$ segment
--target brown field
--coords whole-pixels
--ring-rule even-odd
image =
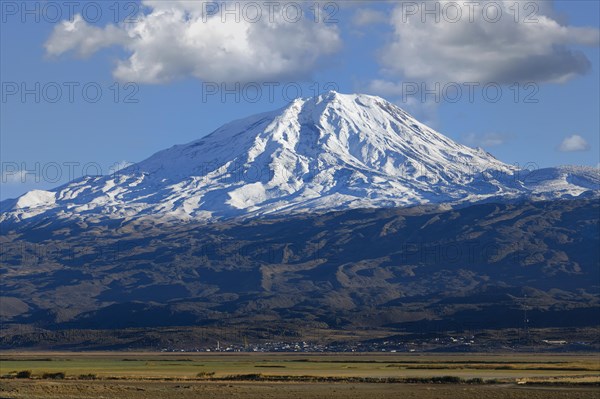
[[[81,399],[117,398],[128,399],[179,399],[204,398],[208,399],[235,398],[260,399],[273,398],[308,399],[319,398],[346,399],[415,398],[506,399],[530,398],[534,399],[585,398],[599,398],[598,387],[525,387],[509,385],[469,386],[453,385],[403,384],[290,383],[191,382],[125,381],[92,381],[83,383],[75,381],[52,382],[46,381],[27,381],[9,382],[1,381],[0,386],[1,398],[54,399],[74,398]]]
[[[600,398],[600,356],[596,354],[349,354],[167,353],[103,352],[85,353],[31,352],[2,352],[0,356],[0,399],[109,398],[137,399],[142,398],[170,399],[205,398],[370,398],[535,398]],[[18,371],[31,370],[30,378],[15,378]],[[52,379],[53,373],[65,374],[59,379]],[[449,377],[461,380],[453,382]]]

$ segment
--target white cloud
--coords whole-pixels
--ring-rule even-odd
[[[414,2],[421,7],[415,15],[408,15],[407,8],[402,3],[395,7],[391,19],[394,30],[393,40],[380,52],[380,61],[383,67],[382,71],[388,78],[400,78],[405,80],[429,81],[429,82],[496,82],[496,83],[526,82],[563,82],[588,71],[591,62],[579,51],[570,48],[573,45],[597,46],[600,41],[599,29],[561,25],[553,18],[550,5],[538,1],[537,22],[524,22],[529,12],[523,9],[522,4],[512,0],[469,2],[474,5],[472,19],[465,3],[460,2],[463,16],[457,22],[450,22],[456,18],[449,12],[437,23],[433,16],[425,16],[425,22],[422,22],[423,15],[421,11],[429,2]],[[494,23],[484,17],[483,9],[489,3],[494,3],[502,7],[502,18]],[[521,13],[516,23],[511,7],[521,4]],[[443,11],[445,5],[453,2],[446,0],[438,1]]]
[[[404,89],[401,84],[394,82],[386,80],[379,79],[375,79],[368,83],[368,92],[383,96],[394,96],[392,97],[400,96],[404,93]]]
[[[564,139],[558,148],[560,152],[567,152],[586,151],[590,149],[588,142],[580,135],[575,134],[564,138]]]
[[[114,25],[108,25],[104,28],[99,28],[89,24],[79,15],[75,15],[72,21],[64,21],[55,28],[50,39],[45,44],[47,54],[52,56],[61,54],[71,50],[76,51],[80,57],[88,57],[100,49],[117,44],[124,44],[128,42],[130,38],[127,32]]]
[[[56,56],[72,51],[82,56],[88,56],[104,47],[119,45],[129,52],[129,58],[119,61],[113,73],[116,78],[122,81],[134,81],[140,83],[160,83],[191,76],[205,81],[224,82],[260,82],[308,78],[324,58],[336,52],[342,45],[337,27],[329,24],[315,23],[311,18],[305,17],[297,22],[286,20],[281,13],[275,12],[272,21],[266,9],[261,18],[253,22],[254,15],[236,21],[234,16],[226,16],[224,23],[221,14],[210,15],[206,13],[205,2],[183,1],[154,1],[144,0],[145,12],[133,23],[117,25],[108,25],[102,28],[89,25],[79,17],[72,22],[66,21],[56,26],[45,45],[48,55]]]
[[[462,139],[468,145],[476,147],[481,147],[486,148],[493,147],[501,145],[505,143],[514,137],[510,134],[497,133],[491,132],[492,133],[478,134],[472,133],[464,135]]]
[[[111,165],[110,164],[109,171],[109,175],[116,174],[122,170],[132,165],[134,165],[134,163],[123,160],[124,161],[118,161]]]
[[[1,182],[4,184],[17,184],[26,183],[27,179],[29,173],[24,170],[17,170],[13,171],[3,171],[1,178]]]
[[[363,26],[381,23],[385,22],[390,18],[386,14],[380,11],[366,8],[361,8],[356,11],[352,20],[353,24],[359,26]]]

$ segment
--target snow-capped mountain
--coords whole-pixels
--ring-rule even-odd
[[[510,199],[521,197],[548,198],[572,197],[599,190],[600,172],[592,168],[552,168],[530,172],[501,162],[485,151],[461,145],[424,125],[396,106],[379,97],[355,94],[349,95],[330,92],[314,98],[297,99],[284,108],[235,121],[194,142],[169,148],[112,175],[82,178],[50,191],[34,190],[14,200],[3,201],[0,221],[27,219],[36,216],[80,219],[153,217],[205,220],[370,207],[391,207],[421,204],[458,204],[499,198]]]

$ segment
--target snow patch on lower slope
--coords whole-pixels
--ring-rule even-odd
[[[56,202],[55,193],[53,192],[41,190],[32,190],[17,199],[15,206],[16,209],[20,209],[46,207],[53,206]]]

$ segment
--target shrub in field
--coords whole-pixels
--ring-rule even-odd
[[[448,383],[457,384],[462,382],[462,380],[460,377],[452,376],[444,376],[442,377],[434,377],[432,378],[432,382],[437,383]]]
[[[82,374],[78,376],[78,379],[83,380],[95,380],[97,378],[96,374]]]
[[[196,377],[197,376],[199,378],[209,378],[214,376],[215,374],[215,372],[209,372],[204,371],[197,373]]]
[[[28,370],[23,370],[16,373],[16,378],[27,379],[31,378],[32,374],[32,371]]]
[[[263,379],[263,375],[258,373],[253,373],[251,374],[242,374],[232,375],[225,377],[224,378],[224,379],[229,380],[242,380],[246,381],[259,380]]]
[[[47,372],[42,374],[42,378],[45,379],[64,379],[66,375],[66,373],[64,372],[57,372],[51,373]]]

